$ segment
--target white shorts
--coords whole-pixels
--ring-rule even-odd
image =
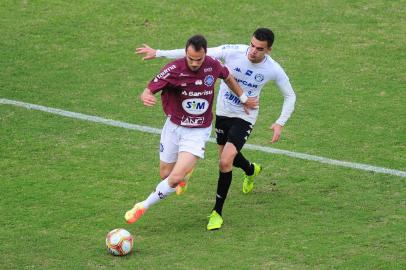
[[[161,133],[160,150],[160,160],[167,163],[175,163],[177,160],[179,152],[188,152],[200,158],[204,158],[205,144],[209,140],[211,132],[212,127],[202,128],[189,128],[180,126],[173,123],[167,118]]]

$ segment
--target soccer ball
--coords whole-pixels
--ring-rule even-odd
[[[133,245],[133,238],[131,234],[126,230],[121,228],[117,229],[115,229],[111,231],[107,234],[106,240],[106,244],[108,251],[112,254],[116,256],[122,256],[126,255],[132,251]]]

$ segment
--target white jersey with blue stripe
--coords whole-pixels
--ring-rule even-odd
[[[218,47],[208,48],[207,54],[220,60],[226,65],[248,97],[259,97],[262,89],[267,82],[274,81],[284,97],[284,102],[280,116],[275,122],[283,126],[289,118],[294,109],[296,97],[289,81],[289,79],[282,67],[268,55],[259,63],[253,63],[249,60],[247,55],[249,49],[249,45],[223,45]],[[255,124],[260,109],[250,110],[249,114],[245,114],[243,106],[239,99],[228,87],[223,81],[221,81],[220,88],[217,99],[216,110],[216,114],[221,116],[241,118],[253,124]],[[169,58],[181,57],[185,54],[185,50],[172,50],[166,51],[158,50],[156,54],[158,58],[162,56]]]
[[[221,59],[229,69],[239,84],[243,89],[245,94],[249,97],[255,97],[259,98],[262,89],[267,82],[274,81],[279,85],[289,82],[289,78],[279,64],[268,55],[267,54],[261,63],[253,63],[249,61],[247,55],[249,46],[245,45],[224,45],[218,47],[212,48],[208,51],[208,55]],[[239,117],[253,124],[255,123],[258,116],[259,110],[250,110],[249,114],[246,114],[240,101],[222,80],[217,98],[216,113],[218,115],[232,117]]]

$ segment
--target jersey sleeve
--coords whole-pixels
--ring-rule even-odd
[[[185,49],[162,50],[161,50],[157,49],[159,50],[156,50],[156,57],[162,57],[170,59],[177,59],[186,56],[186,54]],[[215,58],[218,59],[224,60],[225,56],[225,50],[227,47],[227,45],[221,45],[221,46],[209,48],[207,50],[207,55]]]
[[[158,79],[155,77],[154,79],[150,81],[147,87],[149,89],[150,89],[153,94],[154,94],[165,88],[168,84],[168,82],[167,81]]]
[[[156,53],[156,57],[162,57],[170,59],[176,59],[184,57],[186,54],[185,49],[176,49],[172,50],[157,50]]]
[[[163,69],[161,69],[160,73],[155,76],[148,84],[148,89],[150,89],[153,94],[154,94],[167,87],[171,84],[170,81],[173,75],[171,71],[175,69],[176,67],[177,66],[172,63],[168,63]]]
[[[208,55],[215,58],[220,60],[224,60],[225,56],[225,52],[223,48],[223,45],[220,45],[222,46],[208,48],[207,51],[207,55]]]
[[[290,83],[289,79],[285,80],[279,81],[275,81],[280,91],[284,97],[284,100],[281,113],[279,117],[276,122],[278,124],[282,126],[284,126],[287,121],[290,117],[294,110],[296,99],[296,95]]]
[[[230,73],[227,67],[220,62],[219,60],[214,60],[217,61],[219,72],[219,76],[217,76],[221,79],[226,79],[229,75]]]
[[[289,82],[289,78],[283,68],[276,62],[274,62],[275,64],[275,79],[274,77],[275,82],[280,89],[280,86],[286,84],[284,83]]]

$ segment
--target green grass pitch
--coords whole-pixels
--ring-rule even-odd
[[[221,231],[206,232],[207,217],[214,203],[217,180],[217,151],[215,143],[207,145],[206,159],[199,161],[186,195],[172,196],[152,207],[138,223],[128,226],[122,217],[135,201],[144,199],[159,182],[158,136],[7,105],[0,105],[0,269],[406,269],[406,178],[397,176],[368,172],[249,150],[245,150],[246,157],[265,166],[252,194],[242,195],[242,171],[234,170],[234,178],[223,213],[225,222]],[[143,61],[134,54],[135,48],[145,43],[161,49],[181,48],[190,35],[200,33],[206,36],[210,46],[232,43],[248,44],[253,30],[263,26],[272,28],[277,35],[271,56],[285,68],[297,95],[296,110],[283,132],[281,141],[270,146],[271,133],[268,126],[279,116],[282,98],[276,87],[271,84],[262,89],[260,118],[248,143],[342,160],[406,171],[406,46],[406,1],[226,1],[55,1],[5,0],[0,2],[0,97],[152,127],[161,128],[164,118],[160,106],[145,108],[137,98],[148,82],[167,60]],[[134,253],[125,257],[114,257],[108,254],[104,244],[106,233],[119,226],[129,230],[135,238]]]

